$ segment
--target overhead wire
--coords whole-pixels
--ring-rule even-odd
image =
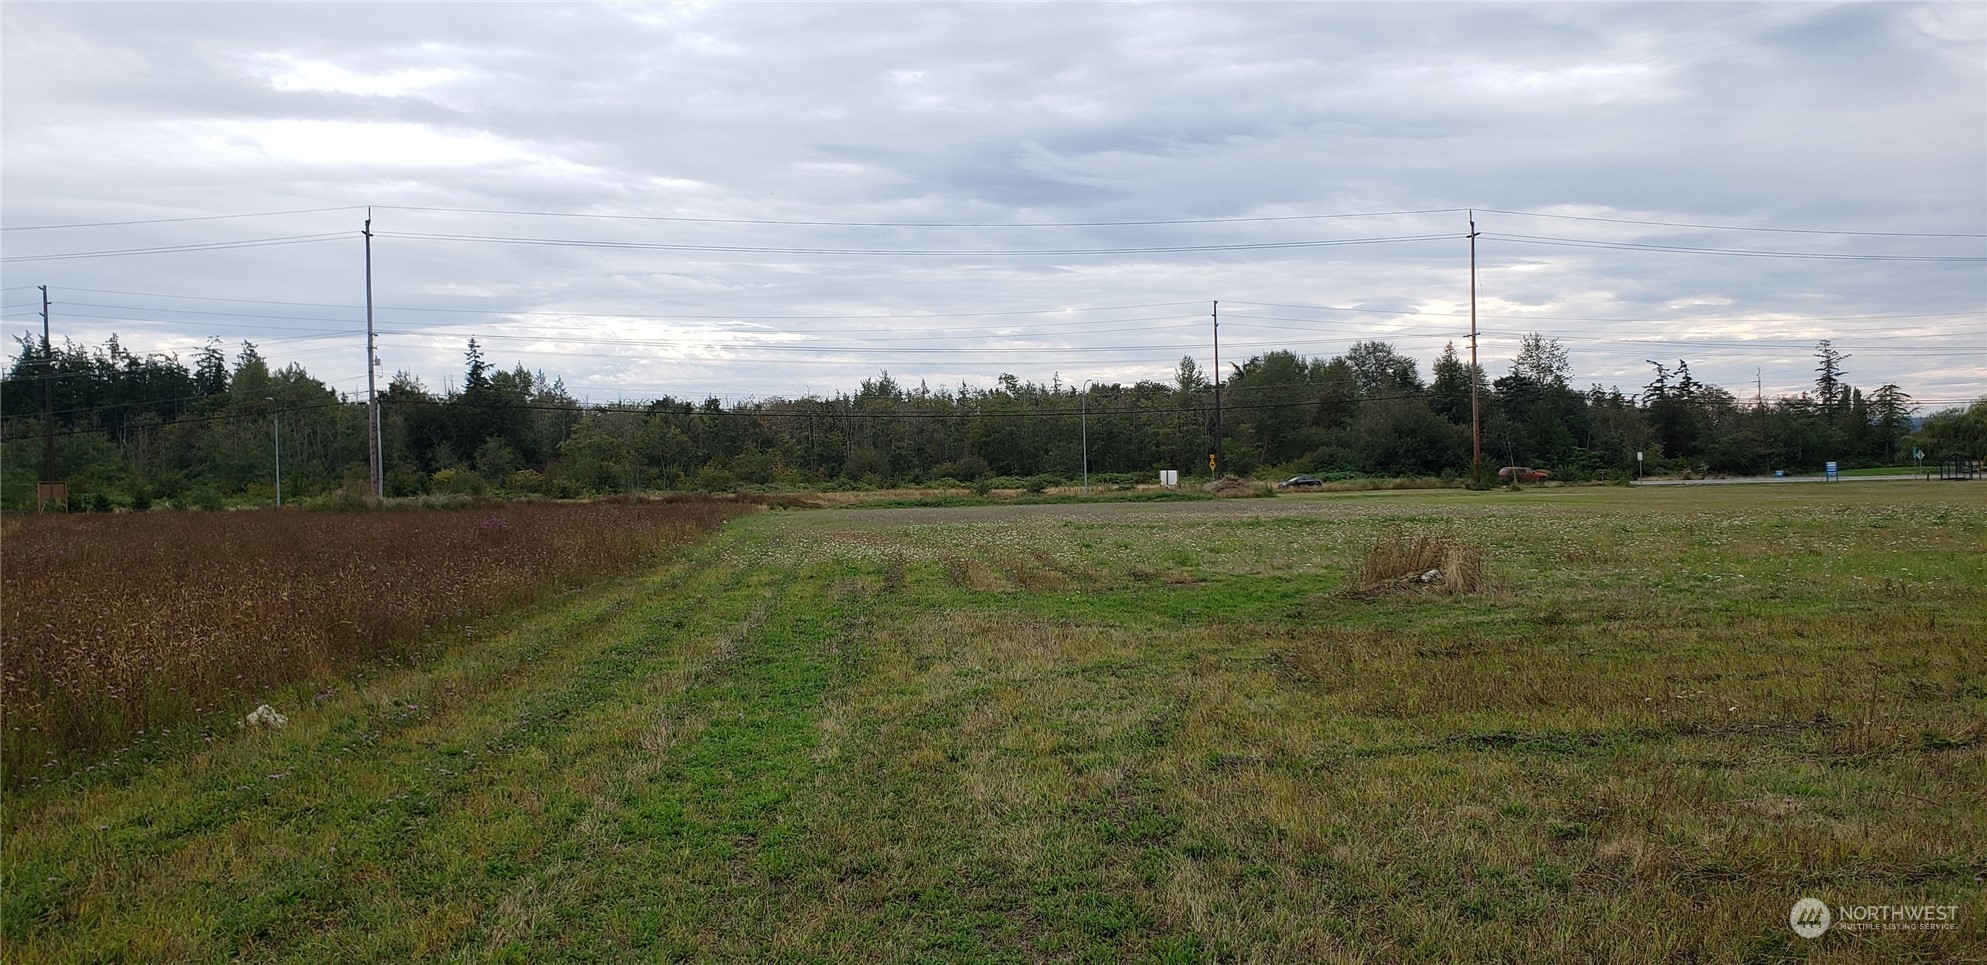
[[[740,339],[688,338],[681,336],[666,338],[640,338],[601,336],[581,337],[541,334],[478,333],[472,336],[480,340],[571,342],[583,344],[674,345],[699,344],[726,345],[748,340],[758,345],[761,340],[753,340],[754,332],[739,332]],[[852,335],[836,333],[832,336],[836,341],[868,344],[907,341],[1011,340],[1049,337],[1007,333],[988,332],[976,334]],[[1145,324],[1127,328],[1087,329],[1077,334],[1086,336],[1130,332],[1140,332],[1189,327],[1185,324],[1166,326]],[[453,331],[378,329],[376,334],[421,337],[459,337],[462,333]],[[772,333],[791,338],[791,343],[763,339],[763,344],[773,345],[786,344],[801,345],[816,344],[813,340],[822,337],[813,333]],[[1179,322],[1180,316],[1159,316],[1146,318],[1116,319],[1103,324],[1133,322]],[[585,327],[582,331],[596,331],[598,327]]]
[[[365,205],[347,205],[342,206],[274,211],[114,221],[16,226],[0,226],[0,231],[26,231],[144,225],[193,222],[320,213],[364,209]]]
[[[1614,242],[1483,232],[1478,236],[1484,239],[1523,244],[1564,247],[1700,254],[1712,254],[1743,257],[1854,261],[1952,263],[1987,263],[1987,256],[1894,255],[1861,253],[1833,253],[1721,248],[1624,242]]]
[[[1384,237],[1273,242],[1101,248],[1035,249],[932,249],[816,248],[793,246],[744,246],[630,242],[375,231],[375,237],[419,240],[612,250],[665,251],[807,255],[991,257],[1066,256],[1280,250],[1424,242],[1434,240],[1455,240],[1453,233]]]
[[[1445,315],[1463,318],[1471,317],[1468,311],[1438,312],[1416,309],[1379,309],[1285,303],[1271,303],[1224,299],[1222,303],[1266,307],[1337,312],[1356,312],[1415,315]],[[1803,316],[1804,321],[1836,321],[1976,316],[1987,316],[1987,305],[1977,309],[1951,312],[1871,314],[1836,316]],[[1625,324],[1664,324],[1692,319],[1664,319],[1539,315],[1516,315],[1479,312],[1478,318],[1531,319],[1620,323]],[[1749,319],[1734,319],[1731,321],[1757,321]]]
[[[1985,238],[1986,232],[1913,232],[1723,224],[1614,217],[1531,210],[1457,206],[1373,211],[1187,218],[1072,221],[923,221],[767,219],[707,217],[616,212],[557,211],[446,206],[353,204],[300,209],[56,224],[0,226],[2,232],[148,225],[295,215],[371,209],[385,211],[675,223],[791,227],[861,227],[970,229],[1184,226],[1397,217],[1474,212],[1571,221],[1707,230],[1871,237],[1939,238]]]
[[[1455,240],[1460,236],[1451,233],[1303,241],[1107,248],[1019,249],[816,248],[793,246],[731,246],[643,243],[599,240],[388,232],[374,232],[377,236],[424,240],[612,249],[795,254],[866,255],[940,255],[970,257],[1050,255],[1054,256],[1268,250]],[[1341,214],[1107,222],[821,222],[685,218],[665,216],[380,206],[387,209],[454,213],[782,226],[928,228],[1023,228],[1163,226],[1402,216],[1455,213],[1466,209],[1444,208]],[[989,313],[984,312],[806,316],[668,315],[632,315],[546,311],[515,312],[491,309],[439,308],[380,306],[380,311],[532,318],[592,318],[652,320],[721,320],[735,322],[794,320],[987,318],[999,315],[1035,315],[1126,310],[1148,306]],[[1486,233],[1480,237],[1515,243],[1753,257],[1805,258],[1835,260],[1941,262],[1973,263],[1987,260],[1971,256],[1902,255],[1862,253],[1775,251]],[[351,237],[352,232],[209,243],[7,257],[1,261],[23,262],[313,243]],[[1987,236],[1959,233],[1838,231],[1818,229],[1786,229],[1617,219],[1483,208],[1474,210],[1503,214],[1708,230],[1769,231],[1817,235],[1971,238]],[[901,353],[942,355],[1031,352],[1094,352],[1159,350],[1155,345],[1113,346],[1034,346],[969,349],[957,348],[897,349]],[[290,211],[19,227],[6,230],[97,227],[314,213],[355,209],[350,206]],[[709,340],[697,347],[727,348],[746,344],[751,349],[869,352],[861,347],[826,346],[810,340],[786,344],[743,338]],[[1597,336],[1566,335],[1557,337],[1638,345],[1680,345],[1753,349],[1766,348],[1765,340],[1674,340],[1608,339]],[[839,339],[865,343],[948,340],[1039,340],[1046,337],[991,331],[986,335],[914,335]],[[357,306],[83,289],[67,289],[135,296],[357,310]],[[1317,311],[1460,317],[1463,313],[1238,302],[1244,304]],[[1980,314],[1975,311],[1770,320],[1780,324],[1799,325],[1822,321],[1960,317]],[[500,332],[480,337],[510,340],[645,345],[650,340],[559,337],[550,335],[512,335]],[[142,309],[180,314],[317,322],[337,321],[303,316],[276,316],[183,309]],[[1045,322],[1033,327],[1089,327],[1121,324],[1149,319],[1088,319],[1062,322]],[[1355,339],[1323,337],[1299,341],[1234,343],[1240,348],[1276,345],[1331,344]],[[1632,321],[1551,316],[1483,314],[1484,318],[1585,321],[1601,323]],[[1398,340],[1452,338],[1463,334],[1385,332],[1368,334]],[[323,329],[273,339],[277,341],[330,339],[346,333]],[[1760,320],[1654,319],[1653,324],[1729,322],[1759,324]],[[1236,318],[1293,321],[1318,326],[1339,326],[1324,320],[1242,315]],[[405,328],[382,333],[415,338],[441,338],[454,333],[410,331]],[[160,324],[176,323],[66,312],[70,316]],[[1950,338],[1963,333],[1918,333],[1913,338]],[[1108,328],[1071,334],[1114,334],[1128,329]],[[1250,327],[1287,331],[1310,330],[1258,324]],[[140,310],[135,306],[91,305],[114,310]],[[1931,347],[1915,350],[1935,354],[1955,354]],[[1888,348],[1893,355],[1914,350],[1907,348]],[[236,327],[217,322],[205,322],[216,327]],[[27,290],[35,286],[17,286],[8,290]],[[552,352],[540,354],[571,355],[576,353]],[[1164,307],[1194,303],[1164,303]],[[265,330],[268,326],[239,326]],[[680,345],[682,338],[664,344]]]
[[[0,257],[0,263],[25,263],[171,253],[243,249],[317,243],[353,237],[351,232],[330,233],[221,242],[135,248]]]
[[[1029,222],[917,222],[745,219],[582,212],[562,212],[422,206],[380,205],[379,210],[634,221],[796,227],[975,228],[1065,228],[1090,227],[1181,226],[1392,217],[1463,212],[1464,208],[1438,208],[1372,212],[1182,219],[1103,221]]]
[[[1593,222],[1712,230],[1853,236],[1928,238],[1987,238],[1987,233],[1920,232],[1899,232],[1862,230],[1794,228],[1710,224],[1586,216],[1557,213],[1474,207],[1473,211],[1519,216]]]
[[[1067,307],[1047,309],[1004,310],[946,313],[871,313],[798,315],[702,314],[661,314],[600,313],[501,309],[473,309],[428,307],[397,305],[376,305],[376,311],[530,315],[583,317],[698,320],[729,319],[752,321],[791,320],[847,320],[949,318],[1061,314],[1080,312],[1124,311],[1206,304],[1204,300],[1110,306]],[[332,303],[283,301],[200,295],[191,295],[82,288],[63,288],[65,292],[75,292],[254,304],[363,310],[363,305]]]

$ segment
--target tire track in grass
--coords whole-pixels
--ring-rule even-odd
[[[743,583],[777,580],[781,589],[731,634],[721,652],[689,685],[650,711],[650,719],[668,721],[664,754],[633,756],[614,774],[586,820],[573,826],[554,861],[501,905],[511,911],[464,951],[472,959],[545,961],[718,957],[749,961],[790,939],[781,919],[796,906],[794,887],[807,859],[801,848],[821,768],[819,718],[859,652],[864,610],[880,588],[866,579],[834,588],[818,573],[787,575],[761,569]],[[523,913],[529,896],[536,913]]]
[[[586,862],[614,849],[611,833],[631,791],[630,782],[646,779],[662,768],[676,745],[697,739],[709,720],[689,715],[673,701],[666,701],[654,711],[652,721],[633,742],[636,753],[626,762],[625,769],[592,795],[583,814],[565,828],[565,833],[548,846],[549,861],[539,869],[522,877],[498,903],[466,947],[494,957],[528,956],[534,940],[549,933],[559,922],[546,911],[552,904],[573,902],[575,885]],[[765,599],[718,643],[708,660],[688,675],[686,683],[715,681],[728,674],[737,657],[739,645],[765,622],[771,603]]]
[[[696,556],[661,575],[615,586],[596,599],[528,617],[518,629],[456,654],[437,669],[376,679],[361,693],[336,699],[281,734],[250,735],[201,757],[136,775],[128,786],[98,781],[82,793],[41,795],[46,808],[9,804],[8,884],[33,877],[44,886],[32,893],[10,887],[6,949],[9,960],[127,957],[178,960],[239,956],[307,960],[425,957],[457,940],[567,828],[583,818],[587,790],[638,742],[620,741],[602,712],[691,679],[717,649],[697,640],[700,621],[725,625],[751,597],[710,592],[728,579],[726,567],[705,567]]]
[[[947,613],[947,575],[934,571],[870,612],[872,652],[859,678],[825,710],[823,754],[835,764],[822,774],[804,850],[805,909],[792,947],[826,960],[998,962],[1162,958],[1202,947],[1149,894],[1150,882],[1167,874],[1179,824],[1161,787],[1164,769],[1155,767],[1176,730],[1180,697],[1137,666],[1145,650],[1132,632],[975,609]]]

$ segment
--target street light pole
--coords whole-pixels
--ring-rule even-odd
[[[273,431],[275,462],[275,491],[276,505],[279,509],[282,505],[281,460],[280,411],[274,408],[275,400],[271,397],[266,397],[265,401],[270,402],[273,424]]]
[[[1083,476],[1082,493],[1087,495],[1088,491],[1087,420],[1087,399],[1088,389],[1093,379],[1085,379],[1080,390],[1080,424],[1082,443],[1082,468]]]

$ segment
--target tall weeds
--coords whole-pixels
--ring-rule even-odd
[[[1377,538],[1365,557],[1354,583],[1358,590],[1368,592],[1404,587],[1419,587],[1452,594],[1472,593],[1482,589],[1486,582],[1486,565],[1483,551],[1453,535],[1405,530],[1390,530]]]
[[[543,594],[642,566],[753,507],[736,502],[699,501],[601,503],[494,503],[453,509],[355,513],[281,511],[185,512],[15,519],[5,522],[0,605],[0,719],[6,784],[33,779],[58,762],[128,745],[141,734],[222,713],[231,718],[257,695],[299,681],[342,675],[370,663],[409,660],[438,632],[529,601]]]

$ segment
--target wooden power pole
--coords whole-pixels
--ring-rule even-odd
[[[1482,380],[1478,363],[1477,283],[1476,240],[1478,236],[1472,210],[1469,214],[1470,265],[1471,359],[1470,367],[1473,459],[1472,464],[1472,485],[1481,487],[1483,479],[1481,461],[1481,421],[1478,383]]]
[[[39,286],[42,300],[41,315],[44,331],[42,350],[43,358],[43,421],[44,431],[43,460],[41,470],[41,482],[52,482],[57,479],[52,414],[52,387],[55,376],[55,371],[50,330],[50,307],[48,287],[43,285]]]
[[[1214,409],[1214,450],[1210,462],[1211,476],[1218,480],[1225,464],[1222,446],[1222,419],[1221,376],[1218,333],[1219,323],[1219,304],[1217,299],[1213,304]]]
[[[364,224],[366,319],[367,329],[368,433],[370,472],[375,499],[383,499],[383,462],[381,422],[377,396],[376,380],[378,364],[375,346],[371,245],[372,233],[370,229],[371,214],[370,207]]]

